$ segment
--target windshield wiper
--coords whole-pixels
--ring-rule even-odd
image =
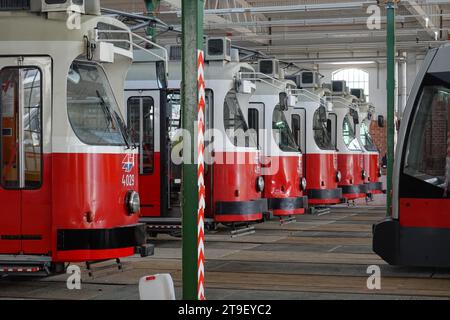
[[[114,119],[110,109],[108,105],[101,94],[100,94],[99,90],[95,90],[97,95],[100,100],[100,104],[105,115],[107,119],[107,130],[110,130],[112,126]],[[124,125],[120,117],[118,116],[116,111],[114,111],[114,115],[116,119],[115,119],[118,123],[119,128],[118,128],[121,134],[128,149],[130,148],[130,145],[128,140],[125,134],[123,129]]]

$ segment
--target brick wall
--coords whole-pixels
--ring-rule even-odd
[[[378,122],[374,120],[372,120],[370,127],[370,133],[376,146],[377,146],[380,151],[380,163],[387,150],[387,129],[385,125],[382,129],[378,126]],[[383,174],[386,174],[385,170],[383,170]]]

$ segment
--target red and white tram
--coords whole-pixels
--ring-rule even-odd
[[[375,107],[371,103],[366,101],[363,89],[351,89],[352,95],[356,96],[359,100],[358,105],[359,124],[357,125],[356,132],[361,146],[364,151],[364,169],[367,174],[364,182],[368,188],[368,194],[371,198],[375,194],[379,194],[383,193],[382,182],[379,180],[382,174],[378,148],[375,144],[370,133],[371,122],[375,115]]]
[[[231,57],[231,41],[226,38],[212,38],[207,40],[205,66],[206,89],[205,152],[206,163],[205,182],[207,199],[205,224],[212,227],[215,223],[231,224],[246,224],[262,220],[263,214],[267,209],[267,201],[261,198],[264,187],[264,180],[261,174],[260,153],[257,147],[255,136],[249,133],[246,116],[248,109],[250,96],[254,91],[254,81],[241,79],[240,74],[254,73],[254,69],[248,64]],[[155,63],[151,56],[142,52],[135,53],[137,57],[127,76],[125,94],[128,124],[133,133],[133,142],[140,145],[139,178],[141,201],[141,221],[146,222],[155,232],[180,226],[181,220],[179,188],[181,181],[181,141],[180,88],[182,67],[180,46],[170,46],[168,89],[164,90],[160,89],[155,75]],[[163,99],[167,99],[167,106],[165,106]]]
[[[63,263],[111,259],[132,255],[137,247],[145,244],[145,226],[138,223],[139,197],[137,191],[137,151],[131,147],[121,113],[123,102],[123,78],[133,59],[130,29],[117,20],[100,16],[99,3],[94,1],[69,8],[79,17],[79,24],[70,29],[67,20],[67,7],[71,4],[61,1],[54,5],[35,0],[29,10],[0,11],[0,85],[0,126],[0,273],[31,272],[37,274],[62,269]],[[124,40],[113,45],[103,42],[103,38],[118,38]],[[108,32],[112,30],[121,31],[121,36]]]
[[[401,123],[394,164],[393,185],[393,206],[388,218],[376,224],[373,230],[373,250],[388,263],[394,265],[417,266],[450,267],[450,101],[450,46],[444,46],[430,50],[423,63],[410,94]]]
[[[330,91],[320,86],[320,74],[315,71],[303,71],[297,75],[285,77],[295,81],[298,89],[294,92],[299,100],[294,108],[289,109],[290,123],[296,143],[299,145],[303,153],[303,171],[308,184],[307,189],[308,204],[311,206],[324,206],[341,203],[342,193],[342,189],[337,186],[341,178],[341,174],[338,169],[336,146],[336,137],[333,131],[332,121],[329,117],[329,111],[332,106],[325,101],[325,97]]]
[[[286,118],[287,109],[295,107],[297,98],[290,92],[297,87],[294,82],[284,79],[284,75],[280,74],[279,61],[274,59],[266,59],[258,61],[259,72],[256,76],[256,91],[250,100],[250,107],[248,111],[249,126],[256,131],[258,135],[257,142],[262,151],[265,186],[263,196],[268,199],[268,207],[272,212],[274,216],[285,217],[304,213],[307,207],[306,186],[306,180],[303,173],[302,155],[293,135]]]
[[[365,181],[367,174],[364,168],[364,151],[359,142],[357,131],[357,126],[359,122],[358,110],[356,102],[357,98],[348,92],[345,81],[332,81],[332,95],[328,97],[328,101],[333,104],[333,111],[330,116],[335,118],[333,122],[336,128],[336,144],[338,152],[338,168],[342,175],[339,185],[342,190],[344,199],[349,200],[354,200],[360,198],[365,198],[368,191]]]

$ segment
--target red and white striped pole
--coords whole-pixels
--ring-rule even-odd
[[[197,158],[198,188],[198,227],[198,240],[197,244],[198,252],[198,299],[201,300],[205,300],[204,287],[204,263],[205,259],[204,244],[204,225],[205,203],[204,163],[204,150],[205,112],[205,90],[204,67],[204,54],[203,50],[198,50],[198,59],[197,63],[198,71],[198,113],[197,117],[198,129],[198,154]]]

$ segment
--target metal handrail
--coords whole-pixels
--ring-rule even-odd
[[[100,42],[119,43],[127,43],[133,48],[137,48],[165,62],[165,67],[166,75],[168,75],[168,65],[169,57],[167,49],[153,42],[148,39],[137,34],[126,30],[107,30],[95,29],[96,33],[95,34],[95,41]],[[129,35],[129,39],[99,39],[99,33],[125,34]],[[148,49],[137,43],[136,43],[134,37],[150,45],[162,50],[163,54],[164,55],[160,55],[153,51]]]
[[[239,76],[240,79],[245,80],[258,81],[269,85],[277,89],[282,90],[288,91],[293,89],[288,89],[288,83],[282,81],[260,72],[239,72],[238,76]]]

